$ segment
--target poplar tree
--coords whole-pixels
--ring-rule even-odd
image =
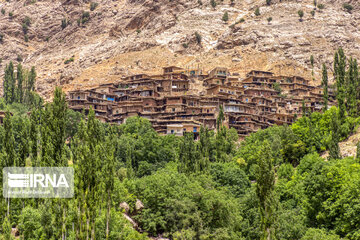
[[[196,142],[194,141],[194,137],[193,133],[185,133],[185,134],[182,141],[180,146],[179,161],[179,172],[184,173],[189,173],[198,171],[198,163],[199,157],[196,145]]]
[[[4,125],[4,131],[5,133],[4,138],[3,157],[4,155],[2,166],[5,167],[17,166],[17,157],[15,149],[15,141],[11,119],[11,116],[9,112],[6,112],[3,125]]]
[[[222,124],[224,120],[224,114],[223,107],[221,104],[219,107],[219,112],[216,123],[217,127],[217,131],[219,131],[221,126],[222,126]]]
[[[360,141],[358,141],[356,147],[356,160],[357,158],[359,162],[360,158]]]
[[[356,96],[357,80],[355,74],[355,70],[354,61],[351,57],[349,61],[349,66],[348,70],[346,74],[346,86],[347,84],[346,98],[347,110],[350,116],[351,116],[355,117],[357,112],[356,100]]]
[[[213,157],[213,152],[212,154],[213,148],[211,140],[211,134],[208,128],[206,127],[201,126],[200,132],[199,149],[201,156],[200,169],[201,171],[209,169],[208,168],[210,163],[210,159],[214,158]]]
[[[17,72],[16,76],[17,81],[16,96],[16,100],[18,103],[22,103],[23,101],[23,77],[24,79],[23,73],[23,69],[21,64],[18,64],[17,67]]]
[[[302,100],[302,115],[303,117],[307,115],[307,113],[306,109],[305,102],[306,101]]]
[[[15,94],[15,83],[14,66],[12,62],[10,62],[9,65],[6,66],[5,71],[4,79],[3,84],[3,91],[4,91],[3,95],[6,103],[9,104],[14,102]]]
[[[41,110],[39,109],[33,109],[30,116],[30,127],[29,134],[30,146],[30,150],[32,162],[32,166],[38,166],[38,157],[40,141],[39,134],[39,126],[40,122],[39,121]]]
[[[31,69],[31,70],[28,76],[28,87],[27,85],[28,91],[34,91],[35,89],[36,75],[36,71],[34,65]]]
[[[342,48],[338,48],[340,49],[335,53],[334,62],[334,77],[336,81],[337,92],[336,97],[338,103],[339,109],[339,115],[341,124],[344,120],[346,111],[345,100],[345,95],[346,87],[345,89],[346,62],[346,58],[344,52]]]
[[[324,104],[323,111],[325,112],[328,108],[328,97],[329,99],[328,92],[328,78],[327,69],[325,63],[324,63],[322,67],[322,78],[323,94]]]
[[[51,108],[52,111],[50,125],[52,132],[52,138],[54,149],[54,156],[53,156],[56,166],[66,166],[67,164],[66,159],[64,159],[65,132],[66,131],[67,113],[66,115],[67,109],[66,97],[60,88],[56,87],[53,102]]]
[[[264,142],[259,155],[259,160],[258,164],[259,166],[257,174],[256,183],[256,193],[259,200],[259,205],[261,220],[262,239],[265,240],[274,238],[273,225],[275,221],[275,201],[274,194],[275,178],[275,174],[272,162],[271,150],[270,145],[267,140]]]

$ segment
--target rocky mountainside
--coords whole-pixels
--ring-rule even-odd
[[[315,10],[313,0],[272,0],[269,6],[265,0],[216,0],[216,6],[212,8],[210,0],[96,0],[92,2],[84,0],[29,0],[23,1],[9,0],[0,2],[0,30],[1,76],[8,61],[21,62],[28,67],[35,65],[38,73],[37,89],[44,97],[49,97],[55,85],[61,85],[66,90],[89,87],[116,79],[126,75],[140,72],[157,73],[162,66],[175,65],[186,68],[200,68],[207,71],[215,66],[224,66],[243,75],[251,69],[268,70],[278,74],[301,75],[311,79],[310,55],[314,56],[315,81],[319,81],[321,63],[326,62],[330,68],[334,50],[341,46],[348,54],[360,59],[360,12],[360,3],[356,0],[317,0],[317,4],[324,4],[325,8]],[[353,7],[352,11],[345,10],[343,6],[345,2]],[[224,12],[228,12],[228,21],[223,21]],[[301,22],[298,13],[300,9],[304,14]],[[258,7],[260,15],[256,16],[255,11]]]

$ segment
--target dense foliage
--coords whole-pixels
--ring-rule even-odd
[[[71,199],[0,199],[1,238],[13,240],[12,228],[17,228],[21,239],[147,239],[151,236],[160,236],[172,239],[217,239],[221,240],[234,239],[333,240],[343,239],[360,240],[360,149],[355,157],[342,158],[339,149],[339,141],[346,139],[359,125],[358,111],[351,98],[355,95],[347,90],[359,80],[353,59],[348,70],[338,68],[344,59],[341,52],[336,64],[337,77],[341,82],[343,74],[344,82],[338,85],[338,97],[343,103],[337,108],[324,109],[324,113],[311,113],[304,106],[304,116],[290,126],[274,126],[250,135],[240,142],[235,129],[228,129],[224,124],[225,118],[221,108],[217,121],[216,131],[201,128],[198,140],[194,140],[194,135],[189,133],[182,137],[157,134],[148,120],[137,117],[128,118],[123,125],[109,125],[96,120],[94,111],[90,109],[88,116],[67,109],[64,92],[57,88],[52,102],[44,104],[40,99],[34,105],[19,101],[20,91],[13,83],[14,72],[6,76],[11,86],[0,101],[0,108],[8,112],[0,128],[0,154],[1,166],[69,166],[75,169],[75,197]],[[319,156],[326,151],[330,152],[327,160]],[[327,80],[325,66],[323,82]],[[143,208],[139,207],[139,200],[143,203]]]

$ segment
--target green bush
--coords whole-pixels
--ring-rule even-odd
[[[300,16],[300,21],[302,21],[302,19],[304,15],[304,14],[303,10],[299,10],[298,12],[299,18]]]
[[[61,25],[62,29],[65,29],[67,27],[68,23],[67,19],[65,17],[63,20],[62,18]]]
[[[198,44],[200,44],[202,40],[202,36],[197,32],[195,32],[195,37]]]
[[[27,34],[28,30],[28,24],[27,26],[24,22],[22,25],[22,29],[24,34]]]
[[[90,5],[90,10],[93,11],[95,10],[98,5],[99,4],[95,2],[91,2]]]
[[[86,11],[84,12],[83,13],[81,17],[81,23],[84,24],[90,19],[90,13]]]
[[[325,8],[325,5],[323,4],[318,4],[318,8],[321,10]]]
[[[4,16],[5,12],[5,9],[2,8],[1,11],[1,12]]]
[[[255,16],[260,16],[260,10],[258,6],[255,10]]]
[[[229,20],[228,12],[226,11],[223,16],[222,19],[225,23],[226,22]]]
[[[27,25],[29,27],[31,25],[31,21],[30,17],[26,16],[23,21],[23,24]]]
[[[3,43],[4,35],[5,34],[0,34],[0,43]]]
[[[353,6],[348,3],[344,3],[343,6],[344,9],[350,13],[353,9]]]
[[[23,59],[21,55],[17,55],[16,61],[17,59],[18,62],[22,62],[23,60]]]
[[[68,64],[72,62],[74,62],[74,57],[72,57],[64,61],[64,64]]]

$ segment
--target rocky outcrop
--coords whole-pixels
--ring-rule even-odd
[[[299,75],[311,77],[310,55],[315,59],[315,77],[319,79],[320,66],[324,62],[331,66],[334,50],[340,46],[344,48],[349,55],[360,58],[359,2],[354,0],[348,1],[355,9],[350,13],[342,8],[343,1],[337,0],[324,1],[325,9],[316,9],[314,17],[310,14],[314,9],[313,0],[289,1],[273,0],[271,5],[267,6],[264,0],[235,1],[233,5],[229,0],[219,1],[215,9],[210,6],[210,0],[179,0],[175,1],[163,0],[123,0],[119,1],[105,0],[96,1],[98,6],[90,11],[90,1],[80,0],[70,0],[52,1],[48,0],[34,1],[20,1],[0,2],[0,9],[4,9],[4,14],[0,13],[0,33],[4,36],[0,46],[1,57],[0,76],[6,64],[10,61],[17,62],[17,57],[21,56],[26,67],[36,65],[38,74],[37,90],[45,97],[50,96],[55,85],[61,85],[66,90],[89,87],[112,80],[121,76],[140,72],[157,73],[155,69],[168,65],[178,65],[185,68],[200,68],[204,70],[220,65],[243,75],[251,69],[270,70],[278,74]],[[30,17],[31,21],[26,33],[28,41],[26,43],[23,25],[24,17]],[[306,14],[301,22],[297,13],[301,8]],[[225,23],[221,18],[225,12],[229,12],[229,20]],[[260,8],[260,16],[255,16],[254,11],[256,7]],[[67,64],[63,63],[73,56],[75,61]],[[196,32],[201,38],[201,42],[195,37]],[[272,21],[268,23],[268,17],[272,17]],[[83,15],[87,11],[89,16]]]

